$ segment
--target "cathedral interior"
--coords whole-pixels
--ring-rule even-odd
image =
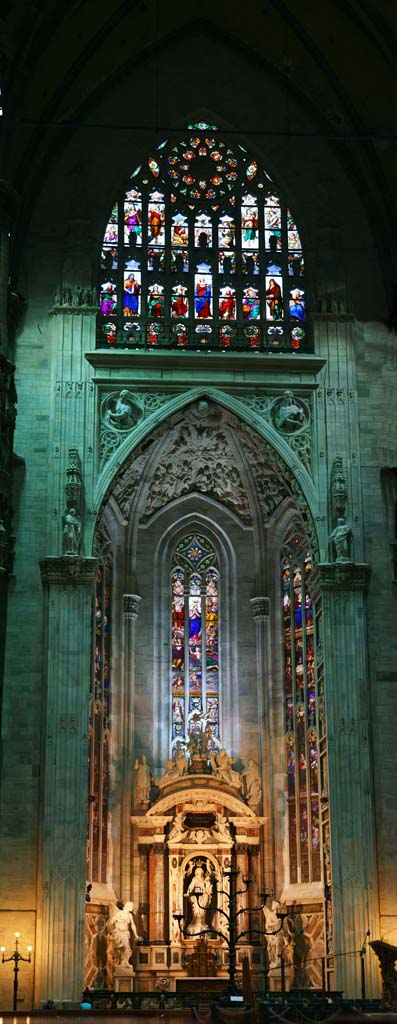
[[[365,970],[366,996],[378,998],[382,989],[377,942],[397,950],[396,624],[397,568],[397,305],[395,72],[397,52],[396,14],[388,0],[260,0],[162,4],[155,0],[125,0],[24,3],[5,3],[1,42],[0,297],[0,598],[1,792],[0,1007],[12,1009],[12,957],[15,941],[22,955],[16,1009],[78,1005],[83,990],[181,993],[200,976],[217,983],[248,968],[254,991],[330,989],[359,997]]]

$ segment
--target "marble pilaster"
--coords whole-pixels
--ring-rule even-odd
[[[366,643],[365,594],[369,583],[370,569],[368,565],[341,561],[317,565],[313,574],[314,595],[322,593],[324,662],[326,667],[325,692],[328,745],[328,764],[331,831],[331,855],[335,968],[335,988],[343,990],[347,997],[360,991],[360,957],[348,955],[361,948],[368,928],[372,935],[377,933],[378,901],[375,885],[376,873],[375,830],[372,787],[370,711]],[[378,994],[378,974],[372,954],[366,957],[367,993],[373,997]]]
[[[154,843],[150,850],[149,857],[149,900],[150,904],[149,925],[149,940],[156,942],[164,942],[165,902],[165,864],[164,862],[165,850],[164,844]]]
[[[91,654],[92,600],[98,560],[76,556],[47,557],[40,562],[45,599],[45,675],[43,735],[44,770],[42,791],[41,840],[42,855],[41,865],[42,904],[41,909],[40,998],[71,1002],[80,998],[83,980],[86,871],[88,721]]]

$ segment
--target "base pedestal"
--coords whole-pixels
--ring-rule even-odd
[[[134,968],[130,965],[121,965],[114,968],[113,979],[113,984],[115,992],[133,992],[134,978]]]

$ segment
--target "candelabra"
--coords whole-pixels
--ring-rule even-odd
[[[0,950],[2,954],[2,964],[14,961],[14,966],[13,970],[14,974],[13,991],[13,1011],[17,1012],[18,977],[19,969],[19,963],[22,961],[27,963],[31,963],[32,946],[27,946],[28,957],[24,957],[19,951],[19,942],[20,934],[17,930],[15,933],[15,948],[11,956],[5,958],[6,947],[1,945]]]
[[[206,936],[218,936],[227,944],[229,959],[228,967],[229,979],[229,993],[233,994],[237,992],[235,979],[236,971],[236,955],[238,943],[245,936],[254,934],[263,938],[269,935],[277,935],[281,930],[287,913],[279,911],[276,915],[280,922],[279,928],[268,933],[265,928],[250,928],[238,932],[238,920],[241,914],[254,914],[264,909],[266,901],[271,894],[265,891],[258,893],[260,901],[258,906],[250,907],[242,906],[238,908],[239,898],[247,894],[254,880],[247,877],[242,878],[243,888],[237,889],[236,884],[240,869],[231,869],[223,873],[223,878],[229,879],[229,885],[227,889],[221,889],[216,885],[217,904],[215,910],[226,923],[227,929],[223,930],[209,926],[194,934],[196,939]],[[172,916],[177,921],[180,931],[186,937],[190,935],[187,929],[182,923],[183,914],[177,911]],[[198,888],[194,893],[197,903],[201,910],[205,912],[206,906],[200,903],[199,897],[202,892]],[[227,900],[227,911],[219,904],[219,899],[223,895]]]

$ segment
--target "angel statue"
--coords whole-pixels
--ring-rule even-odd
[[[128,901],[125,903],[118,901],[116,905],[117,909],[109,921],[108,927],[113,940],[115,956],[117,957],[117,966],[130,966],[130,960],[132,952],[131,943],[131,933],[136,941],[141,941],[141,936],[138,935],[132,913],[133,909],[133,901]]]

